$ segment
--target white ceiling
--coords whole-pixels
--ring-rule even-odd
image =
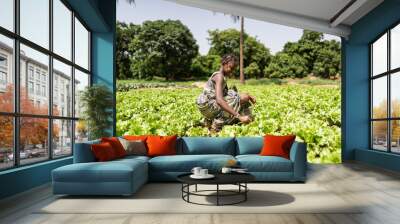
[[[226,13],[278,24],[300,28],[313,30],[343,37],[348,37],[351,31],[350,26],[374,8],[380,4],[384,0],[166,0],[182,4],[218,12]],[[339,12],[349,4],[348,8],[340,13]],[[340,15],[335,17],[336,14]]]

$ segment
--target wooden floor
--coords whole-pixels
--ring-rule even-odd
[[[212,224],[227,223],[231,224],[290,223],[302,223],[306,224],[321,223],[359,223],[400,224],[400,174],[366,166],[361,164],[348,163],[339,165],[310,165],[308,182],[319,184],[350,203],[354,201],[361,202],[367,205],[362,209],[361,213],[351,214],[233,214],[120,214],[37,214],[33,212],[39,207],[54,200],[49,186],[43,186],[31,191],[0,202],[0,223],[10,223],[47,224],[53,223],[116,224],[159,224],[187,224]]]

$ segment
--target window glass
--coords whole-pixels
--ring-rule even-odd
[[[13,40],[2,35],[0,35],[0,112],[14,112],[14,84],[13,61]]]
[[[390,87],[391,93],[391,116],[395,118],[400,118],[400,76],[400,72],[396,73],[391,75],[391,89]]]
[[[89,86],[89,75],[77,69],[75,69],[75,117],[77,117],[79,118],[81,113],[80,100],[81,95],[83,90],[88,86]]]
[[[88,140],[88,130],[86,122],[83,120],[77,120],[79,121],[75,121],[75,143],[83,142]]]
[[[20,107],[21,113],[30,114],[34,114],[47,115],[48,113],[49,100],[48,95],[48,64],[49,60],[48,56],[22,44],[21,43],[20,60]],[[35,89],[34,94],[30,94],[28,89],[29,87],[28,80],[29,80],[26,67],[33,67],[36,73],[34,81],[35,85]],[[31,99],[37,103],[35,104],[31,103]],[[43,75],[46,78],[43,81]]]
[[[59,0],[53,0],[53,51],[56,53],[69,60],[71,60],[71,49],[72,45],[71,41],[72,37],[72,12]]]
[[[49,43],[49,0],[20,0],[20,32],[22,36],[31,41],[43,47],[48,49]]]
[[[387,118],[387,77],[385,76],[373,80],[372,87],[372,96],[373,114],[373,118]]]
[[[13,118],[10,116],[0,116],[0,166],[0,170],[8,168],[13,166],[14,162],[13,145],[13,136],[14,138],[13,131],[14,128],[13,123]]]
[[[392,120],[391,123],[391,151],[396,153],[400,153],[400,120]]]
[[[75,17],[75,63],[84,68],[89,70],[89,33],[79,20]]]
[[[70,120],[62,120],[56,119],[58,120],[53,120],[53,132],[52,136],[53,140],[53,156],[55,157],[59,157],[69,155],[73,154],[72,153],[72,121]]]
[[[21,117],[20,120],[20,163],[23,164],[33,163],[49,159],[48,146],[48,119],[40,118]]]
[[[391,30],[391,69],[395,69],[400,67],[400,24]]]
[[[372,133],[373,149],[384,151],[387,151],[387,121],[373,121],[372,124]]]
[[[14,0],[1,0],[0,3],[0,26],[9,30],[12,31],[14,30],[13,25],[14,27],[13,19],[14,21],[14,8],[13,3],[14,5]]]
[[[372,48],[373,55],[372,58],[372,64],[373,76],[380,74],[387,71],[387,34],[386,34],[381,37],[375,42],[373,43]]]
[[[72,117],[72,83],[71,66],[65,64],[59,61],[54,59],[53,62],[53,115],[65,117]]]

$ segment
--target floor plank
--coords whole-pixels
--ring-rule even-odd
[[[400,174],[356,163],[346,163],[337,165],[309,165],[308,183],[314,183],[322,186],[348,202],[362,205],[362,212],[358,214],[40,214],[32,213],[38,208],[57,199],[51,193],[50,185],[46,185],[7,199],[0,201],[0,223],[31,224],[66,224],[70,223],[89,224],[138,224],[218,224],[222,223],[237,224],[259,224],[266,223],[270,224],[291,223],[317,224],[322,223],[333,224],[338,223],[351,224],[400,223]]]

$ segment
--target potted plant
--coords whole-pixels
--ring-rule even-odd
[[[112,125],[113,107],[114,106],[112,92],[105,86],[100,84],[96,84],[85,88],[80,94],[80,106],[82,110],[81,118],[83,119],[88,131],[88,136],[89,140],[97,139],[102,137],[109,136],[111,134],[109,130]]]

